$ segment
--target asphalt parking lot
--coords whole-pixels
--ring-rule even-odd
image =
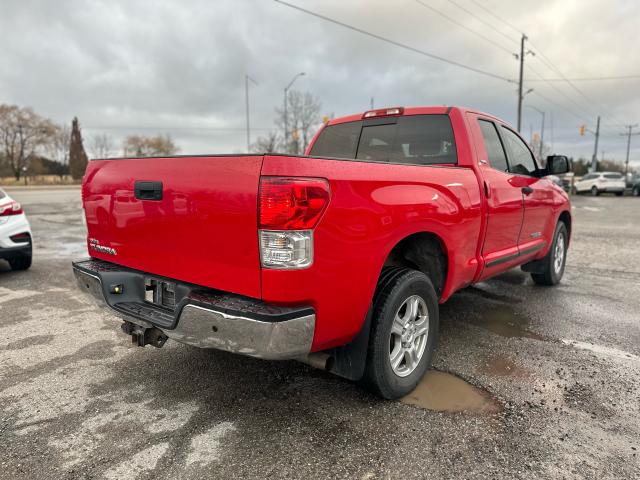
[[[132,347],[113,316],[95,306],[76,289],[70,266],[71,258],[86,255],[79,189],[18,189],[9,191],[26,208],[35,236],[34,264],[30,271],[14,273],[0,260],[0,478],[26,478],[375,478],[640,478],[640,198],[574,197],[574,230],[564,282],[557,288],[536,287],[519,269],[458,293],[442,307],[440,339],[432,371],[416,394],[402,402],[381,401],[355,385],[295,362],[267,362],[214,351],[204,351],[170,342],[162,349]]]

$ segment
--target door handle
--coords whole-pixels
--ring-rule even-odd
[[[533,188],[532,188],[528,186],[524,186],[526,187],[522,187],[521,191],[522,189],[523,194],[528,195],[529,195],[534,192]]]
[[[163,187],[162,182],[158,181],[135,181],[134,188],[135,198],[142,200],[162,200],[163,196]]]

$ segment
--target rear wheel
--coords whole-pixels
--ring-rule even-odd
[[[18,256],[8,259],[8,263],[9,263],[12,270],[15,271],[25,270],[29,269],[32,263],[32,245],[30,244],[27,250]]]
[[[531,276],[535,283],[549,286],[558,284],[563,276],[566,262],[566,255],[568,244],[568,234],[566,226],[563,222],[558,222],[554,235],[554,240],[548,253],[542,260],[543,270],[539,273],[532,273]]]
[[[593,186],[591,189],[591,195],[594,196],[598,196],[600,193],[596,186]]]
[[[365,377],[370,387],[380,396],[387,399],[396,399],[409,393],[414,389],[429,367],[436,343],[438,324],[438,300],[431,280],[422,272],[406,268],[392,267],[383,269],[376,291]]]
[[[640,196],[640,186],[637,186],[633,188],[632,193],[633,196],[638,197]]]

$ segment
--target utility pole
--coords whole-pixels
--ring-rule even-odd
[[[246,114],[246,130],[247,152],[251,151],[250,150],[250,118],[249,97],[249,84],[250,80],[254,85],[257,85],[257,82],[247,75],[245,75],[245,92]]]
[[[541,110],[534,106],[530,105],[525,105],[528,107],[536,111],[541,114],[542,118],[541,127],[540,139],[539,152],[539,159],[542,160],[544,140],[545,120],[545,115],[546,115],[545,111]],[[530,136],[533,137],[533,135]]]
[[[284,89],[284,110],[283,108],[284,116],[284,147],[285,153],[289,153],[289,147],[288,116],[287,110],[288,98],[288,92],[291,87],[298,77],[305,75],[305,72],[300,72],[294,76],[288,85]]]
[[[597,170],[597,155],[598,145],[600,130],[600,116],[597,117],[597,122],[595,134],[595,139],[594,152],[592,158],[591,172],[596,172]]]
[[[624,127],[628,129],[627,133],[622,133],[619,135],[626,135],[627,137],[627,148],[625,166],[625,177],[628,173],[628,168],[630,152],[630,146],[631,136],[634,135],[639,135],[640,133],[640,132],[632,133],[633,128],[638,127],[638,124],[634,124],[632,125],[627,125]]]
[[[373,110],[374,108],[374,97],[371,97],[370,102],[370,109]]]
[[[518,94],[517,124],[517,131],[520,132],[521,130],[522,106],[523,96],[524,98],[523,89],[523,77],[524,59],[525,53],[534,54],[530,51],[525,52],[525,41],[527,40],[527,36],[522,33],[520,54],[514,54],[519,61],[519,71]]]

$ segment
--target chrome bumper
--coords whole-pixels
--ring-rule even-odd
[[[294,308],[271,306],[252,299],[211,291],[207,292],[191,290],[192,286],[182,284],[185,291],[184,297],[172,313],[144,301],[144,279],[146,274],[101,261],[87,260],[73,263],[73,269],[79,288],[90,295],[102,306],[108,306],[122,319],[145,328],[157,327],[170,338],[182,343],[202,348],[212,348],[265,359],[295,359],[310,353],[315,327],[315,312],[310,308]],[[125,296],[110,293],[109,286],[115,284],[124,284]]]

